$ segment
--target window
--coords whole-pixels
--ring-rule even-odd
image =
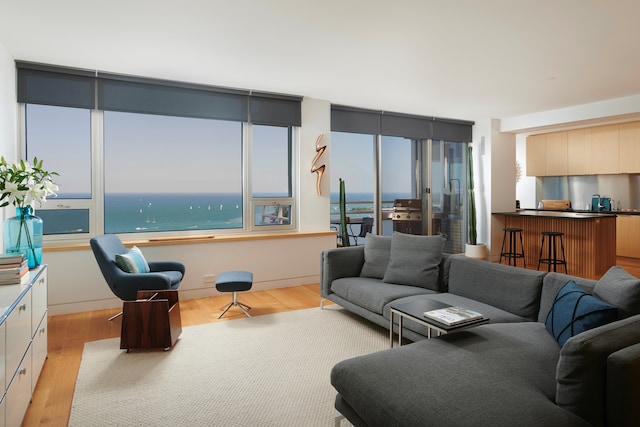
[[[447,234],[447,251],[454,253],[464,244],[464,208],[461,199],[466,187],[464,179],[464,163],[465,142],[471,141],[471,122],[401,114],[333,105],[331,112],[331,126],[332,130],[331,151],[332,191],[331,220],[334,229],[339,224],[338,191],[338,177],[345,177],[348,215],[356,218],[356,224],[359,216],[373,215],[376,226],[374,231],[389,236],[394,230],[414,234]],[[367,199],[356,202],[350,192],[366,187]],[[417,207],[421,211],[419,216],[410,211]],[[351,220],[348,228],[356,225]],[[401,205],[394,208],[396,201]],[[397,210],[404,210],[404,216]]]
[[[339,178],[343,179],[345,183],[346,206],[347,216],[354,219],[354,223],[366,216],[370,217],[374,214],[375,152],[376,137],[372,135],[342,132],[331,132],[331,161],[332,179],[330,185],[331,211],[331,225],[336,228],[340,221],[339,198]],[[356,227],[355,233],[359,231]]]
[[[287,171],[291,171],[292,157],[292,128],[262,125],[251,125],[251,132],[251,160],[252,224],[254,229],[291,229],[294,225],[292,211],[293,204],[292,191],[292,175]]]
[[[285,229],[295,228],[295,200],[293,196],[293,148],[301,120],[300,97],[229,89],[18,62],[18,102],[23,105],[25,154],[45,160],[45,168],[61,173],[56,182],[60,187],[59,198],[49,198],[38,214],[44,217],[46,240],[77,239],[77,234],[93,235],[105,233],[197,232],[203,230],[222,232]]]
[[[88,234],[90,230],[90,212],[92,193],[91,111],[87,109],[33,104],[27,104],[24,111],[25,134],[28,141],[26,153],[27,160],[32,161],[34,157],[45,161],[45,169],[61,173],[55,180],[60,189],[56,198],[51,198],[37,213],[44,219],[44,234],[49,235],[69,235]]]
[[[254,125],[252,129],[252,161],[251,165],[252,171],[252,197],[256,198],[273,197],[292,197],[291,174],[287,172],[291,170],[291,141],[289,135],[289,129],[285,127]]]
[[[186,230],[200,230],[242,228],[243,197],[242,186],[242,124],[238,122],[106,111],[104,115],[104,228],[106,233],[121,233]]]

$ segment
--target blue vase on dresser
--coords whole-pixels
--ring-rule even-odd
[[[43,222],[40,217],[33,215],[33,210],[31,206],[25,207],[16,207],[16,216],[5,220],[4,225],[4,241],[6,253],[24,253],[28,260],[28,267],[32,269],[37,267],[41,264],[42,256],[43,230]]]

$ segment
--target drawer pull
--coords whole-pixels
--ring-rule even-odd
[[[26,375],[27,371],[27,370],[26,366],[25,368],[20,369],[19,372],[20,375]]]
[[[20,311],[26,311],[27,307],[26,303],[24,303],[20,305],[18,309]]]
[[[39,331],[40,334],[44,334],[45,332],[45,328],[43,327],[44,328],[40,328]]]

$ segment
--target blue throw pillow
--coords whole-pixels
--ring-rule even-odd
[[[124,271],[130,273],[146,273],[150,272],[150,268],[145,258],[139,248],[133,246],[131,250],[124,254],[116,254],[115,257],[116,264]]]
[[[573,336],[585,331],[610,323],[617,320],[617,308],[600,300],[586,292],[572,280],[564,285],[558,292],[551,309],[548,314],[545,324],[546,328],[554,337],[560,346],[562,347],[567,340]]]

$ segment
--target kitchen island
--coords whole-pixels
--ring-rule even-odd
[[[557,231],[565,233],[563,237],[568,274],[593,279],[598,279],[612,266],[616,264],[616,215],[611,213],[572,212],[535,210],[519,210],[512,212],[499,212],[493,214],[504,227],[515,227],[523,229],[523,243],[527,268],[535,269],[538,264],[538,260],[542,238],[541,231]],[[565,272],[561,266],[559,271]],[[541,265],[541,270],[547,266]]]

